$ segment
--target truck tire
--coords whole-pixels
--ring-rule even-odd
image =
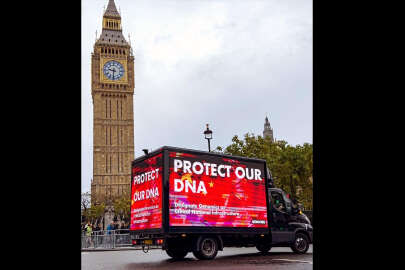
[[[309,248],[309,240],[307,236],[305,234],[301,233],[297,233],[294,240],[293,245],[292,243],[291,248],[295,253],[302,254],[306,253]]]
[[[199,244],[199,250],[197,251],[193,251],[193,255],[198,259],[203,260],[210,260],[215,258],[218,252],[218,243],[216,239],[212,237],[205,237],[203,238],[202,238]]]
[[[166,249],[166,251],[167,255],[174,259],[183,259],[188,253],[188,251],[187,250],[177,249]]]
[[[261,252],[261,253],[265,253],[269,252],[272,247],[271,244],[265,243],[258,243],[256,246],[257,250]]]

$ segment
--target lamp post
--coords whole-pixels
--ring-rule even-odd
[[[206,124],[207,128],[204,132],[205,138],[206,139],[208,140],[208,149],[210,153],[210,141],[212,138],[212,132],[209,128],[209,126],[210,125]]]

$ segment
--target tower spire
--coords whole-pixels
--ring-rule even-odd
[[[275,141],[273,139],[273,131],[272,129],[269,121],[267,115],[266,116],[264,126],[263,134],[263,138],[269,137],[271,141]]]
[[[121,17],[120,13],[117,10],[114,0],[109,0],[106,8],[103,14],[102,31],[101,35],[97,41],[98,44],[118,45],[125,46],[129,46],[129,45],[122,34]]]
[[[120,18],[120,14],[117,10],[114,0],[109,0],[109,2],[107,6],[107,9],[105,10],[104,17],[116,17]]]

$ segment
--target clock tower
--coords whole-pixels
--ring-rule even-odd
[[[270,123],[267,116],[266,115],[265,121],[263,133],[263,138],[270,138],[270,141],[273,142],[274,142],[273,135],[273,130],[270,125]]]
[[[125,39],[122,33],[121,16],[117,9],[113,0],[109,0],[108,5],[103,16],[102,31],[94,45],[91,64],[92,84],[91,88],[93,107],[93,176],[91,187],[92,204],[105,203],[110,205],[115,198],[123,196],[129,196],[131,177],[131,163],[134,158],[134,130],[133,107],[134,81],[134,56],[130,45]]]

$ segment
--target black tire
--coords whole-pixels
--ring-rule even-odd
[[[257,250],[261,252],[261,253],[265,253],[269,252],[272,247],[271,244],[265,243],[260,243],[256,245]]]
[[[167,255],[174,259],[183,259],[188,253],[188,251],[187,250],[175,249],[166,249],[166,251]]]
[[[297,233],[295,236],[295,238],[293,243],[291,246],[292,251],[298,254],[302,254],[306,253],[309,248],[309,240],[307,236],[305,234],[301,233]]]
[[[218,250],[218,243],[216,239],[211,237],[204,237],[206,238],[202,238],[199,244],[199,251],[193,251],[193,254],[197,259],[202,260],[209,260],[213,259],[217,256]]]

